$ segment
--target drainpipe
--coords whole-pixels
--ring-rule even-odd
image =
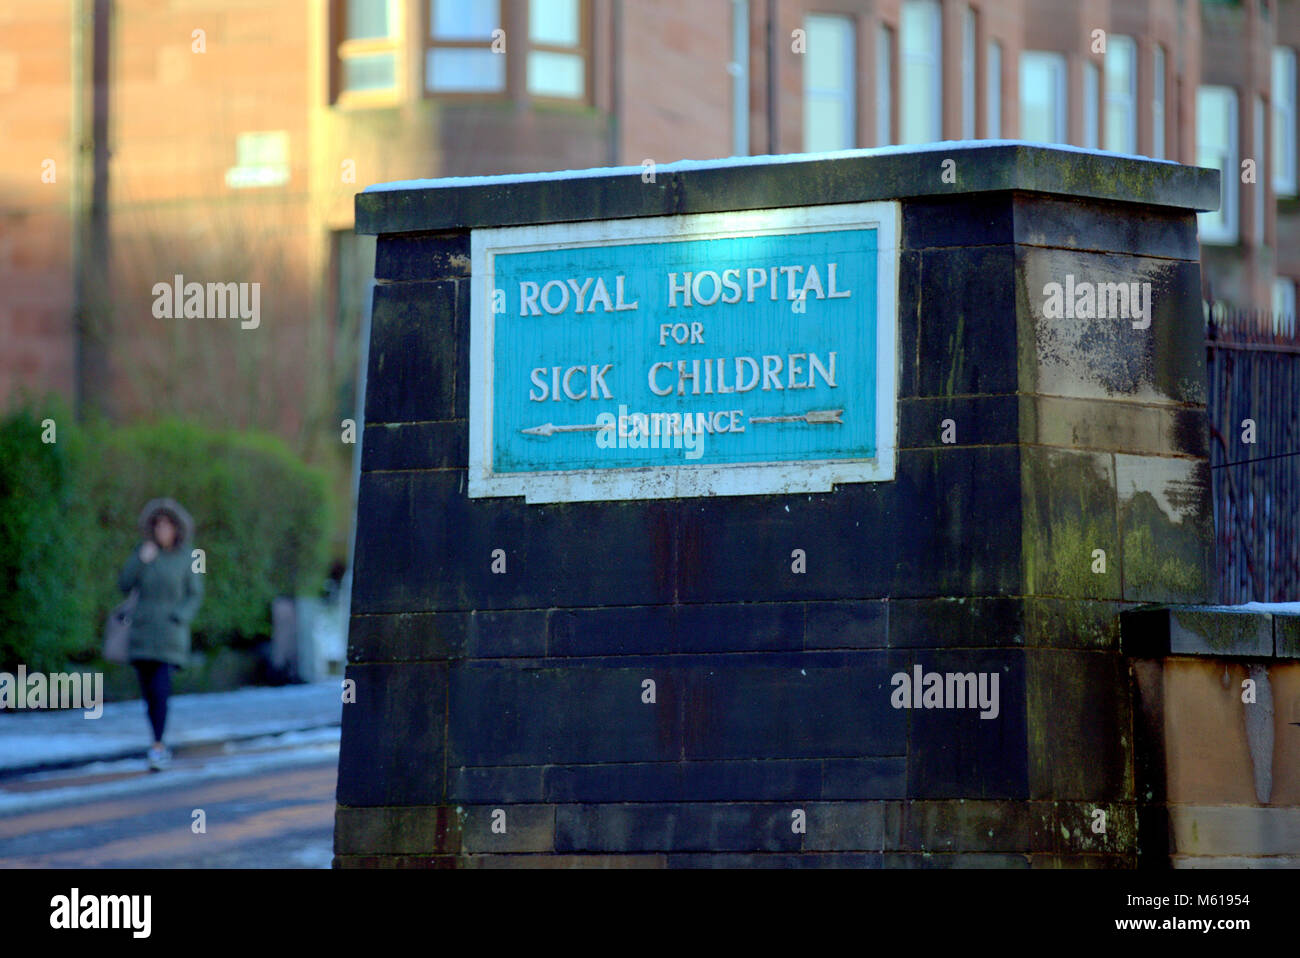
[[[776,154],[780,152],[779,141],[779,113],[778,108],[779,82],[779,71],[778,4],[777,0],[767,0],[767,124],[768,154]]]

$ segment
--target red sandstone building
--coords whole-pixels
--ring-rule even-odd
[[[1300,269],[1297,204],[1297,50],[1300,45],[1300,3],[1260,0],[654,0],[0,0],[0,405],[20,390],[53,390],[119,417],[157,411],[277,429],[308,452],[337,439],[338,421],[352,412],[357,347],[374,241],[352,235],[352,196],[369,183],[387,180],[556,169],[981,138],[1017,138],[1133,153],[1224,169],[1223,208],[1200,223],[1206,297],[1238,306],[1276,309],[1291,328]],[[184,282],[260,285],[257,327],[219,316],[159,318],[155,287]]]

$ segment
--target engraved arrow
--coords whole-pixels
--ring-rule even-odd
[[[812,424],[843,424],[842,415],[844,409],[834,409],[832,410],[813,410],[803,414],[751,417],[748,421],[752,424],[780,423],[793,422],[804,422]]]
[[[595,431],[606,427],[596,424],[558,425],[549,422],[538,426],[520,429],[521,433],[529,435],[536,435],[548,437],[556,433]]]

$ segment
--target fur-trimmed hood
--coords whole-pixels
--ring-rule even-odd
[[[191,516],[181,505],[171,498],[156,498],[148,502],[140,514],[138,525],[142,537],[148,540],[152,540],[152,522],[155,515],[165,512],[178,526],[177,547],[192,540],[194,532],[194,522]]]

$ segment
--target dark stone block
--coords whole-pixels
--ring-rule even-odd
[[[465,469],[468,462],[468,433],[466,420],[415,423],[373,423],[363,428],[362,471],[376,471],[454,468]]]
[[[1195,460],[1115,455],[1119,523],[1123,533],[1124,599],[1135,602],[1205,603],[1209,601],[1215,584],[1213,512],[1211,502],[1211,480],[1207,462]],[[1271,650],[1271,637],[1261,642]]]
[[[803,647],[804,629],[804,607],[798,603],[748,603],[720,605],[686,605],[677,607],[677,650],[683,652],[797,651]]]
[[[474,611],[469,614],[466,625],[465,657],[470,658],[523,657],[545,656],[547,645],[548,613],[542,609],[519,611]]]
[[[1027,705],[1030,799],[1123,802],[1132,800],[1132,729],[1129,682],[1125,660],[1118,653],[1036,649],[1025,652]]]
[[[469,306],[459,300],[455,281],[377,286],[375,290],[368,364],[365,409],[366,423],[420,422],[458,418],[453,409],[458,315]]]
[[[547,805],[515,805],[503,807],[499,804],[487,804],[467,807],[464,811],[462,846],[465,854],[496,853],[549,852],[553,850],[554,839],[555,807]],[[496,831],[492,830],[494,821],[501,823]]]
[[[336,810],[334,850],[337,855],[372,854],[412,856],[457,854],[461,847],[461,819],[447,806],[388,807],[382,808],[338,806]]]
[[[458,662],[451,666],[448,746],[451,765],[464,766],[575,764],[601,762],[673,761],[681,757],[681,676],[653,669],[579,667],[510,667]],[[649,704],[642,702],[642,682],[647,678],[656,681],[656,702]]]
[[[829,759],[824,762],[821,797],[826,800],[851,800],[900,799],[906,797],[907,759],[900,757],[849,759]]]
[[[671,869],[792,869],[827,868],[842,869],[878,869],[882,867],[882,855],[867,853],[842,853],[802,852],[795,854],[680,854],[669,855],[667,865]]]
[[[990,193],[955,197],[934,197],[910,200],[903,205],[903,249],[916,250],[947,247],[973,247],[987,245],[1008,245],[1013,242],[1013,193]]]
[[[902,599],[889,601],[889,647],[900,648],[1020,647],[1025,643],[1024,600],[1009,596],[962,598]]]
[[[954,445],[978,445],[1015,444],[1019,439],[1019,398],[1014,395],[1001,396],[947,397],[932,397],[900,400],[898,404],[899,444],[901,448],[935,447],[948,448]],[[944,443],[945,420],[952,420],[953,443]]]
[[[550,656],[608,655],[646,653],[667,653],[675,650],[676,617],[671,606],[635,606],[594,609],[555,610],[550,614],[548,648]]]
[[[804,838],[804,848],[811,851],[877,851],[897,848],[900,807],[897,803],[878,802],[831,802],[809,803],[805,806],[807,832]]]
[[[1028,446],[1021,448],[1025,579],[1023,590],[1028,595],[1117,600],[1121,598],[1121,566],[1119,526],[1117,516],[1113,455],[1097,452]],[[1105,555],[1104,571],[1095,552],[1101,549]]]
[[[930,250],[922,253],[918,345],[919,357],[917,396],[955,396],[977,394],[1015,394],[1019,388],[1016,334],[1015,257],[1011,246]]]
[[[1264,613],[1237,611],[1211,607],[1162,607],[1128,609],[1121,614],[1122,643],[1126,655],[1144,658],[1161,658],[1172,655],[1272,657],[1274,648],[1274,626],[1271,616]]]
[[[915,798],[1026,798],[1029,792],[1027,749],[1025,657],[1022,651],[973,649],[960,651],[917,651],[901,670],[913,680],[915,664],[925,673],[941,673],[944,677],[945,703],[948,689],[947,674],[976,675],[977,689],[980,672],[998,675],[997,716],[983,719],[984,709],[970,706],[967,683],[953,681],[953,705],[959,704],[956,694],[960,691],[967,700],[965,708],[900,708],[909,723],[908,796]],[[896,688],[891,684],[886,689],[892,694]],[[985,687],[991,692],[991,677]]]
[[[691,669],[685,709],[685,756],[692,759],[855,757],[867,755],[902,755],[905,751],[905,715],[889,706],[889,677],[898,659],[885,652],[853,653],[861,664],[819,668],[810,661],[806,667],[768,668],[755,665],[738,666],[723,660],[710,669]]]
[[[448,686],[447,665],[438,663],[407,663],[399,664],[348,665],[345,678],[355,681],[355,702],[345,702],[343,708],[337,800],[340,805],[359,806],[396,805],[435,805],[444,802],[445,772],[443,738]]]
[[[799,851],[803,836],[792,831],[791,807],[784,805],[728,804],[655,804],[563,805],[557,807],[555,845],[558,852],[587,852],[686,851],[709,852],[736,851]]]
[[[551,766],[545,772],[545,801],[561,803],[587,803],[629,801],[806,801],[817,796],[822,787],[822,770],[820,761],[766,761],[677,762],[658,764]]]
[[[1274,655],[1281,659],[1300,659],[1300,615],[1273,613],[1272,617],[1274,630]]]
[[[1023,854],[964,853],[926,853],[922,854],[887,854],[883,856],[882,867],[888,869],[922,870],[945,869],[1029,869],[1031,865],[1031,856]]]
[[[1146,257],[1022,246],[1015,249],[1017,311],[1020,334],[1032,346],[1020,391],[1052,396],[1101,399],[1131,399],[1138,402],[1204,405],[1206,393],[1205,354],[1199,263]],[[1063,310],[1071,275],[1077,293],[1082,284],[1124,284],[1131,293],[1131,283],[1150,283],[1150,315],[1142,318],[1045,317],[1048,283],[1060,284]],[[1110,314],[1109,293],[1105,304]],[[1124,305],[1116,298],[1116,309]]]
[[[1198,261],[1200,256],[1196,218],[1191,211],[1154,207],[1138,208],[1128,205],[1017,193],[1013,198],[1015,243],[1025,245],[1124,253],[1193,261]]]
[[[923,292],[921,284],[921,253],[916,250],[900,250],[898,265],[898,280],[897,365],[899,397],[911,397],[917,395],[918,369],[921,360],[918,351],[919,310]]]
[[[545,801],[543,782],[544,769],[540,766],[496,766],[492,767],[452,767],[448,769],[448,801],[472,804],[495,803],[502,804],[525,803],[539,803]]]
[[[1043,842],[1050,837],[1050,812],[1024,802],[967,801],[910,802],[902,806],[900,847],[905,850],[935,853],[1005,853],[1026,852],[1043,847]]]
[[[348,638],[348,658],[350,662],[387,662],[448,659],[463,655],[467,616],[461,613],[419,613],[415,614],[352,615]]]
[[[1019,506],[1019,461],[1014,447],[961,447],[931,450],[900,451],[896,480],[890,484],[845,484],[830,494],[713,498],[683,501],[680,547],[680,599],[687,602],[823,600],[940,594],[958,595],[1017,591],[1020,581],[1020,532],[1014,520]],[[792,572],[792,550],[805,550],[806,573]]]
[[[887,647],[888,639],[890,603],[882,599],[852,602],[806,603],[804,643],[806,649],[879,649]]]
[[[1021,191],[1203,210],[1218,208],[1220,175],[1215,171],[1104,154],[1083,155],[1045,145],[1011,144],[961,146],[945,143],[937,150],[825,159],[792,156],[776,162],[751,163],[720,160],[717,167],[679,169],[669,164],[657,168],[654,182],[644,182],[641,167],[626,168],[623,172],[552,180],[496,181],[480,185],[364,192],[355,196],[357,233],[397,233],[708,212],[961,194],[961,202],[983,193]],[[954,182],[945,182],[941,162],[954,160]]]
[[[1025,609],[1025,645],[1032,647],[1043,647],[1118,650],[1120,646],[1120,617],[1123,606],[1118,602],[1052,598],[1048,597],[1031,597],[1023,600]]]
[[[483,610],[510,608],[546,608],[597,604],[640,605],[672,601],[674,556],[671,538],[676,505],[669,502],[577,503],[527,507],[520,498],[468,500],[463,493],[464,473],[453,470],[415,473],[368,473],[361,475],[353,607],[355,612]],[[506,553],[506,573],[492,573],[492,553],[499,548]]]
[[[448,233],[417,233],[401,235],[385,235],[378,240],[376,248],[375,279],[383,281],[414,281],[466,277],[470,276],[470,235],[468,230]]]

